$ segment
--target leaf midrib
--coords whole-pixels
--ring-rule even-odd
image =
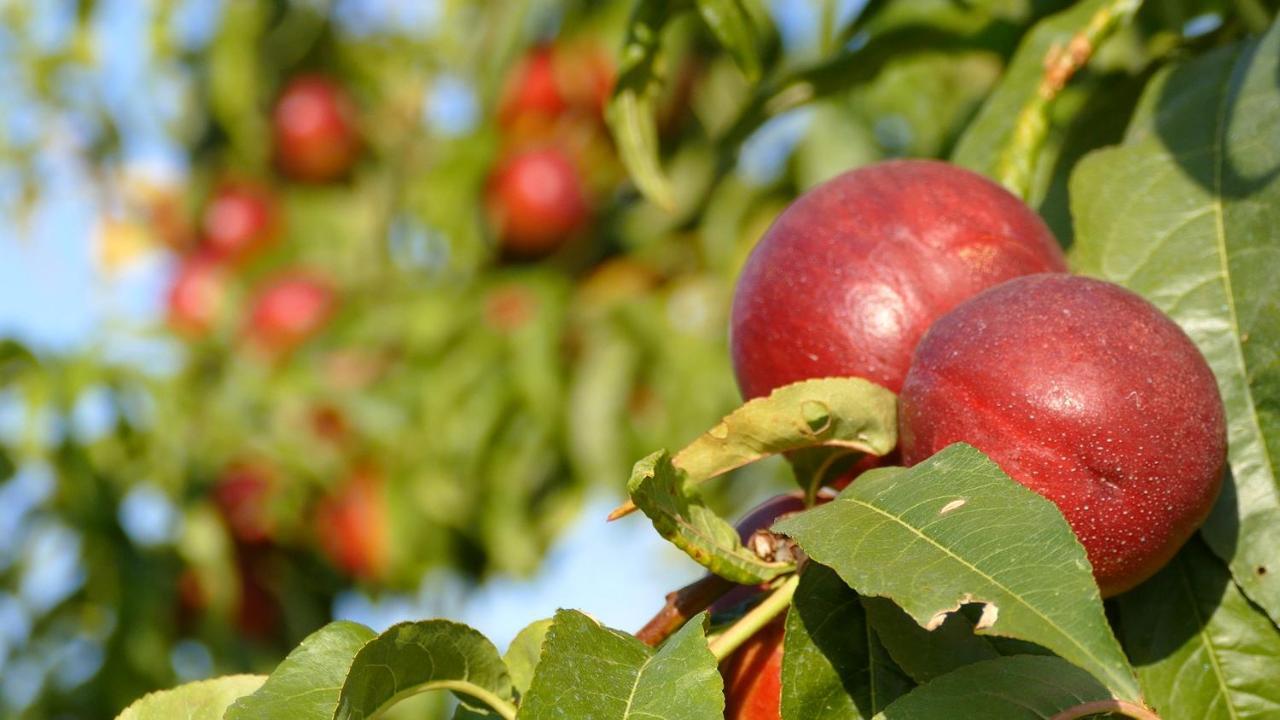
[[[1177,564],[1177,572],[1190,607],[1196,621],[1198,629],[1197,633],[1209,659],[1219,690],[1220,696],[1230,715],[1233,720],[1239,718],[1231,698],[1228,686],[1219,661],[1216,645],[1208,634],[1206,619],[1202,614],[1187,571],[1187,561],[1180,558]]]

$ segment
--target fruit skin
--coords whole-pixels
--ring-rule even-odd
[[[274,278],[261,289],[254,302],[249,317],[247,334],[254,345],[271,354],[286,353],[296,348],[320,330],[333,314],[337,303],[336,294],[326,279],[306,271],[294,270]]]
[[[207,336],[212,330],[226,302],[227,288],[227,278],[219,263],[208,255],[198,254],[183,258],[174,276],[167,295],[167,322],[175,332],[193,339]]]
[[[721,668],[724,681],[726,703],[725,720],[781,720],[781,677],[785,623],[785,614],[762,628],[726,659]]]
[[[278,99],[273,114],[273,122],[276,162],[281,171],[292,179],[313,183],[332,182],[345,176],[358,158],[361,146],[357,125],[357,111],[354,101],[340,84],[323,75],[302,75],[291,80]]]
[[[272,472],[263,467],[247,463],[236,463],[227,468],[219,478],[211,493],[216,505],[234,537],[239,543],[252,545],[268,542],[274,536],[274,525],[270,505],[275,488]]]
[[[763,396],[779,386],[807,379],[832,376],[860,376],[897,392],[906,374],[913,349],[933,321],[975,293],[1018,275],[1066,270],[1065,260],[1051,232],[1036,214],[1010,193],[975,173],[938,161],[904,160],[877,164],[845,173],[803,194],[776,220],[751,253],[736,287],[731,317],[731,353],[739,386],[745,399]]]
[[[379,579],[385,574],[388,556],[387,519],[382,493],[382,480],[375,470],[364,468],[356,471],[331,495],[323,500],[316,509],[315,524],[321,548],[337,568],[354,576],[365,579]]]
[[[272,245],[279,236],[278,212],[274,198],[266,189],[247,184],[226,184],[213,195],[202,216],[202,248],[212,257],[232,265],[242,264]]]
[[[1039,275],[1013,280],[976,296],[936,322],[919,346],[901,394],[900,432],[903,461],[912,466],[954,442],[966,441],[988,455],[1012,477],[1057,504],[1087,551],[1104,598],[1138,585],[1164,565],[1205,519],[1219,493],[1226,454],[1225,412],[1212,371],[1191,340],[1153,305],[1126,289],[1103,281],[1062,275]]]
[[[588,219],[588,202],[578,170],[566,155],[557,149],[548,147],[521,152],[511,156],[497,168],[490,180],[487,196],[490,213],[505,250],[517,256],[534,257],[550,253],[562,246]]]

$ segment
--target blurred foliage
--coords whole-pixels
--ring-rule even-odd
[[[7,419],[0,456],[6,491],[37,498],[18,517],[0,556],[3,700],[26,717],[101,717],[151,689],[203,674],[267,669],[330,616],[334,595],[354,583],[370,590],[417,587],[425,573],[443,568],[475,582],[496,573],[529,574],[592,486],[621,490],[632,461],[656,447],[680,447],[738,403],[724,337],[733,278],[754,241],[794,194],[851,167],[895,156],[949,157],[979,168],[1019,106],[1006,77],[1035,76],[1042,51],[1016,52],[1036,22],[1069,4],[1050,0],[812,2],[463,2],[61,0],[47,4],[0,2],[0,54],[13,75],[10,112],[0,127],[8,213],[20,219],[40,200],[46,154],[69,146],[80,159],[102,216],[95,237],[107,276],[155,253],[172,254],[175,266],[205,258],[214,201],[230,183],[264,189],[273,219],[270,242],[245,262],[221,263],[207,327],[175,335],[173,327],[118,328],[146,348],[139,360],[95,344],[71,355],[34,354],[11,341],[0,348],[0,393]],[[1054,109],[1030,198],[1069,242],[1064,172],[1077,157],[1118,137],[1153,67],[1193,47],[1224,43],[1245,34],[1271,3],[1152,2],[1106,46]],[[509,157],[553,147],[573,164],[589,217],[542,257],[505,248],[495,210],[493,169]],[[301,183],[280,172],[272,107],[291,78],[326,76],[352,96],[362,153],[335,183]],[[332,289],[335,308],[319,329],[283,352],[254,346],[254,304],[266,284],[300,268]],[[139,167],[135,145],[149,132],[177,150],[183,172],[160,180]],[[27,588],[55,548],[80,556],[58,597]],[[549,53],[558,100],[528,89],[536,54]],[[145,29],[137,47],[121,48],[123,15]],[[595,83],[617,71],[619,80],[607,109]],[[131,76],[118,67],[127,49],[145,69]],[[139,104],[163,122],[139,130]]]

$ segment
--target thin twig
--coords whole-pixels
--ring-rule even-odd
[[[759,604],[728,628],[724,632],[709,643],[709,648],[718,661],[722,661],[757,632],[785,611],[790,605],[799,581],[799,574],[793,574]]]
[[[732,582],[713,574],[708,574],[699,580],[667,595],[664,607],[636,633],[636,637],[649,646],[655,647],[681,627],[691,618],[706,609],[736,585]]]
[[[1048,134],[1050,106],[1072,77],[1087,63],[1101,43],[1135,14],[1142,4],[1142,0],[1114,0],[1098,10],[1090,19],[1084,28],[1072,37],[1065,46],[1055,45],[1047,53],[1044,62],[1044,72],[1036,92],[1019,113],[1009,140],[996,169],[997,180],[1016,195],[1025,199],[1029,193],[1037,158]]]

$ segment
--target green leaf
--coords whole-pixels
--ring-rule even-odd
[[[719,720],[724,712],[723,686],[714,655],[709,651],[704,634],[705,614],[694,617],[655,652],[630,635],[603,627],[579,611],[558,611],[544,642],[542,658],[520,712],[520,720],[641,720]]]
[[[448,689],[470,707],[488,706],[506,717],[514,716],[512,684],[506,667],[493,644],[477,631],[465,625],[445,620],[427,620],[397,624],[370,641],[356,654],[341,690],[334,720],[359,720],[376,717],[400,700],[410,695],[432,690]]]
[[[1118,631],[1123,644],[1135,666],[1147,699],[1164,720],[1274,718],[1280,713],[1280,630],[1239,592],[1225,567],[1198,539],[1191,540],[1168,566],[1147,582],[1117,599]]]
[[[830,720],[871,717],[912,687],[912,682],[894,664],[869,626],[858,597],[830,568],[811,562],[804,569],[787,617],[782,672],[782,716],[784,720]]]
[[[1007,67],[1004,76],[959,140],[951,158],[955,163],[994,178],[1002,151],[1009,143],[1021,109],[1036,96],[1044,71],[1044,59],[1052,47],[1065,45],[1080,28],[1085,25],[1096,12],[1110,0],[1087,0],[1042,20],[1025,36]]]
[[[282,720],[328,720],[333,717],[343,682],[358,651],[376,635],[371,629],[353,622],[340,621],[330,623],[303,640],[270,675],[264,685],[251,695],[241,698],[226,712],[225,720],[268,720],[275,718]]]
[[[1280,546],[1280,489],[1275,462],[1280,455],[1280,369],[1275,349],[1280,343],[1280,284],[1274,282],[1280,256],[1273,229],[1280,225],[1280,91],[1274,81],[1280,69],[1280,27],[1274,27],[1259,41],[1219,49],[1155,77],[1144,93],[1123,146],[1094,153],[1080,163],[1071,180],[1072,210],[1077,231],[1075,259],[1080,270],[1121,284],[1145,296],[1179,323],[1197,344],[1215,372],[1227,411],[1231,476],[1202,532],[1215,554],[1229,562],[1236,584],[1275,621],[1280,623],[1280,568],[1275,549]]]
[[[948,614],[943,624],[932,631],[926,630],[890,600],[880,597],[866,597],[861,600],[868,622],[894,661],[917,682],[926,682],[966,665],[998,657],[1002,655],[988,640],[974,633],[974,622],[960,612]]]
[[[1139,694],[1136,681],[1108,625],[1085,552],[1055,505],[1009,478],[995,464],[971,446],[956,443],[911,469],[889,468],[870,471],[849,486],[836,500],[781,521],[772,529],[795,538],[812,559],[833,568],[859,594],[889,597],[925,627],[934,628],[965,603],[986,604],[975,631],[1036,642],[1095,675],[1124,699],[1136,699]]]
[[[606,109],[606,119],[614,137],[621,160],[640,191],[655,204],[665,209],[674,209],[675,201],[671,183],[663,171],[659,155],[656,102],[663,82],[658,65],[662,32],[667,22],[675,13],[672,0],[640,0],[629,22],[613,93]]]
[[[221,720],[228,705],[241,696],[254,692],[267,679],[263,675],[232,675],[182,685],[172,689],[149,694],[137,700],[117,716],[117,720],[172,720],[177,717],[186,720]]]
[[[1042,720],[1062,711],[1088,702],[1109,699],[1112,694],[1087,672],[1057,657],[1024,655],[998,658],[966,666],[922,686],[896,701],[878,716],[876,720],[933,720],[940,717],[949,720]]]
[[[553,619],[542,619],[534,622],[522,629],[512,641],[504,656],[515,690],[520,695],[527,693],[540,657],[543,644],[548,631],[553,623]]]
[[[669,455],[664,451],[659,451],[637,462],[628,485],[628,492],[633,501],[650,519],[658,532],[697,562],[720,576],[737,583],[750,585],[764,582],[794,569],[792,561],[768,561],[743,545],[735,528],[706,507],[695,489],[690,488],[686,474],[675,468]]]
[[[760,41],[751,17],[742,4],[741,0],[697,0],[696,5],[701,16],[720,44],[727,50],[749,81],[754,82],[759,79],[761,72]]]

